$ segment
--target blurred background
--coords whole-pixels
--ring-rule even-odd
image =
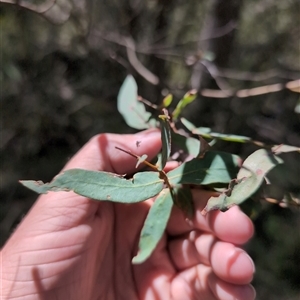
[[[205,0],[143,0],[118,1],[114,0],[0,0],[1,60],[1,164],[0,168],[1,188],[0,234],[2,246],[38,196],[17,183],[19,179],[32,179],[50,181],[77,150],[95,134],[103,132],[135,132],[125,124],[116,107],[116,100],[119,89],[127,74],[133,74],[138,83],[140,95],[154,103],[159,103],[167,93],[171,92],[178,101],[188,89],[195,88],[199,91],[198,99],[185,110],[185,116],[197,125],[209,127],[218,132],[244,135],[269,144],[288,144],[300,147],[300,4],[299,0]],[[250,212],[256,228],[256,235],[246,247],[256,264],[256,275],[253,283],[257,290],[257,299],[290,300],[300,299],[300,208],[284,208],[268,203],[248,201],[243,209]],[[256,149],[253,145],[217,142],[214,148],[238,154],[244,158]],[[294,178],[300,188],[299,156],[294,156]]]

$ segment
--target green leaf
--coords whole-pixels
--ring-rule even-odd
[[[173,99],[173,95],[172,94],[169,94],[163,99],[162,106],[166,108],[171,104]]]
[[[81,169],[70,169],[55,177],[51,183],[45,183],[38,181],[19,181],[26,187],[40,194],[44,194],[50,191],[73,191],[78,194],[95,200],[99,200],[126,203],[133,203],[143,201],[157,195],[163,188],[163,180],[160,179],[157,172],[140,172],[134,175],[132,179],[128,180],[116,174],[107,172],[90,171]]]
[[[258,174],[258,175],[262,174],[264,176],[272,169],[277,165],[283,163],[283,160],[279,157],[273,154],[265,149],[259,149],[246,158],[247,159],[243,162],[242,167],[239,172],[237,178],[240,179],[251,176],[254,174]]]
[[[235,142],[243,143],[250,142],[251,140],[251,138],[244,136],[229,134],[224,134],[212,132],[208,134],[203,133],[198,133],[200,134],[204,137],[210,138],[214,138],[219,139],[226,141]],[[198,131],[200,132],[202,130]]]
[[[249,198],[259,189],[263,182],[268,172],[272,170],[276,166],[283,163],[282,159],[264,149],[259,149],[250,155],[244,162],[238,174],[234,185],[224,192],[217,197],[211,197],[208,202],[206,206],[202,212],[204,214],[212,210],[219,209],[222,211],[228,210],[231,206],[240,204]]]
[[[172,114],[173,120],[175,121],[181,113],[184,108],[189,104],[195,100],[197,96],[197,91],[194,89],[185,94],[184,97],[180,100]]]
[[[133,258],[132,263],[136,264],[144,262],[152,253],[155,249],[158,243],[162,237],[164,232],[171,213],[173,202],[171,193],[169,189],[163,189],[160,193],[151,207],[148,214],[141,232],[139,243],[139,251],[137,255]]]
[[[196,126],[192,123],[186,119],[182,117],[183,118],[180,118],[181,123],[191,132],[193,133],[193,130],[197,129],[196,128]],[[211,131],[209,128],[209,132]]]
[[[253,140],[250,138],[245,136],[229,134],[224,134],[220,133],[212,132],[210,128],[205,127],[201,127],[197,128],[190,122],[187,120],[181,117],[181,121],[185,127],[189,130],[194,134],[196,134],[200,135],[205,138],[214,139],[218,139],[226,141],[234,142],[238,142],[243,143],[250,142]]]
[[[214,183],[228,183],[231,179],[235,177],[238,171],[238,165],[240,160],[238,156],[224,152],[220,152],[208,151],[203,158],[196,158],[184,163],[177,168],[167,173],[169,180],[170,184],[174,185],[179,184],[187,184],[206,185]]]
[[[158,117],[160,117],[161,129],[162,150],[161,164],[160,169],[161,167],[161,170],[165,167],[166,163],[167,162],[171,152],[171,130],[168,117],[168,116],[165,111],[165,115],[161,116]]]
[[[212,131],[210,128],[206,127],[202,127],[196,128],[196,126],[192,123],[186,119],[184,118],[182,118],[180,119],[182,123],[191,133],[201,135],[204,137],[210,137],[209,133],[213,132]],[[203,136],[206,135],[208,136]]]
[[[138,129],[144,129],[152,127],[148,122],[152,114],[146,111],[144,104],[139,101],[138,102],[137,85],[134,79],[131,75],[128,75],[125,80],[121,87],[120,91],[118,95],[118,110],[122,115],[128,125],[133,128]]]
[[[237,183],[229,194],[230,196],[227,195],[228,192],[223,192],[217,197],[211,197],[202,212],[203,215],[212,210],[216,210],[218,209],[224,212],[232,206],[241,204],[243,202],[253,195],[256,192],[263,182],[265,176],[258,174],[243,179],[237,182]]]
[[[172,147],[176,146],[177,147],[181,150],[187,155],[191,155],[193,157],[197,157],[200,151],[200,142],[199,140],[192,137],[187,137],[177,133],[176,134],[173,130],[171,133],[172,145]]]

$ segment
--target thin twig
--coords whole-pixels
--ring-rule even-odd
[[[44,14],[56,4],[56,0],[49,0],[39,5],[34,5],[34,4],[23,1],[5,0],[1,0],[1,3],[3,3],[18,6],[30,11],[40,14]]]
[[[149,82],[154,85],[157,85],[159,82],[159,78],[148,69],[141,63],[137,57],[135,49],[135,44],[132,38],[126,37],[124,40],[126,44],[127,56],[130,63],[139,74],[143,77]]]
[[[245,98],[255,96],[272,93],[274,92],[278,92],[285,89],[288,89],[294,92],[299,93],[300,93],[300,79],[292,81],[290,81],[285,84],[279,83],[257,87],[249,89],[242,89],[237,91],[231,90],[223,90],[205,89],[201,90],[200,93],[203,97],[218,98],[228,98],[232,97]]]

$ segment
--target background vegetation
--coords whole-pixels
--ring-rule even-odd
[[[190,88],[199,89],[199,97],[186,112],[186,116],[197,125],[209,127],[218,132],[240,134],[271,144],[283,143],[300,146],[300,101],[299,97],[300,59],[300,2],[296,0],[226,0],[195,1],[167,0],[96,1],[92,0],[19,0],[1,0],[0,7],[1,53],[1,74],[1,203],[0,220],[2,245],[34,202],[37,196],[17,183],[19,179],[38,179],[48,181],[57,174],[68,159],[92,136],[101,132],[131,132],[116,110],[116,97],[122,82],[128,73],[132,73],[138,82],[140,95],[155,103],[161,100],[168,92],[172,92],[178,100]],[[251,201],[244,208],[252,217],[256,227],[256,237],[246,246],[257,266],[254,284],[258,292],[257,299],[295,300],[300,298],[300,218],[299,209],[284,209],[276,205]],[[247,144],[233,144],[218,142],[214,147],[245,157],[256,148]],[[299,156],[291,159],[294,169],[294,190],[299,193],[300,181]]]

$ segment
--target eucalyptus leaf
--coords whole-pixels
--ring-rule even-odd
[[[269,151],[265,149],[259,149],[248,156],[244,162],[243,161],[242,167],[239,172],[237,178],[240,179],[251,176],[254,174],[260,175],[261,174],[264,176],[272,169],[277,165],[283,163],[283,160],[278,156],[273,154]]]
[[[253,174],[253,175],[245,178],[241,180],[235,185],[230,194],[229,197],[225,191],[217,197],[211,197],[202,212],[204,215],[208,212],[212,210],[220,210],[224,212],[234,205],[238,205],[245,201],[255,193],[260,187],[264,180],[264,176],[261,174]]]
[[[169,94],[163,99],[162,106],[166,108],[171,104],[173,99],[173,95],[172,94]]]
[[[230,182],[232,178],[235,178],[238,171],[238,167],[240,159],[238,156],[231,154],[223,152],[208,151],[203,158],[196,158],[182,164],[175,169],[167,173],[169,180],[170,184],[174,185],[179,184],[187,184],[206,185],[214,183],[226,183]]]
[[[194,134],[198,134],[205,138],[213,139],[217,139],[225,141],[234,142],[244,143],[253,141],[251,139],[251,138],[244,136],[229,134],[225,134],[213,132],[209,131],[208,128],[204,127],[201,127],[197,128],[192,131]]]
[[[196,99],[197,95],[197,91],[194,89],[185,94],[181,100],[180,100],[172,114],[173,120],[177,120],[178,116],[180,115],[182,111],[185,107]]]
[[[132,261],[134,264],[138,264],[144,262],[152,253],[155,249],[158,243],[162,237],[164,232],[171,213],[171,210],[173,205],[173,201],[171,193],[169,189],[163,189],[160,193],[151,207],[149,211],[141,232],[139,243],[139,250],[138,255],[134,257]]]
[[[186,119],[185,118],[181,118],[180,120],[183,125],[192,133],[199,134],[208,134],[213,131],[210,128],[206,127],[200,127],[198,128],[192,123]]]
[[[116,174],[107,172],[91,171],[80,169],[70,169],[55,177],[53,181],[49,183],[44,183],[40,181],[20,181],[24,186],[40,194],[45,194],[50,191],[73,191],[78,194],[95,200],[99,200],[126,203],[133,203],[143,201],[157,195],[163,188],[163,180],[160,179],[157,172],[142,172],[136,173],[132,179],[128,180]]]
[[[279,157],[271,153],[265,149],[259,149],[250,155],[244,162],[237,176],[236,184],[228,191],[224,192],[217,197],[211,197],[208,202],[206,206],[202,212],[204,214],[212,210],[218,209],[224,211],[230,208],[231,206],[240,204],[252,196],[260,187],[263,183],[268,172],[269,172],[276,166],[283,163],[283,160]]]
[[[161,130],[162,150],[161,164],[160,169],[161,167],[161,170],[165,167],[166,163],[167,162],[171,152],[171,130],[169,122],[168,116],[164,115],[161,118],[160,116]]]
[[[187,137],[177,133],[176,134],[173,130],[171,133],[172,145],[172,147],[175,148],[175,147],[181,150],[187,155],[189,155],[193,157],[197,157],[200,151],[200,146],[201,148],[200,141],[201,140],[191,137]]]
[[[226,141],[244,143],[253,141],[252,140],[252,139],[248,137],[239,135],[229,134],[225,134],[213,132],[210,128],[204,127],[200,127],[196,128],[194,124],[183,118],[181,118],[181,121],[186,128],[194,134],[196,134],[200,135],[205,138],[214,139],[218,139]]]
[[[127,124],[129,126],[136,129],[143,129],[150,128],[151,124],[148,122],[152,114],[146,111],[144,104],[139,101],[138,102],[137,85],[132,75],[128,75],[122,85],[118,95],[118,111],[121,113]]]

